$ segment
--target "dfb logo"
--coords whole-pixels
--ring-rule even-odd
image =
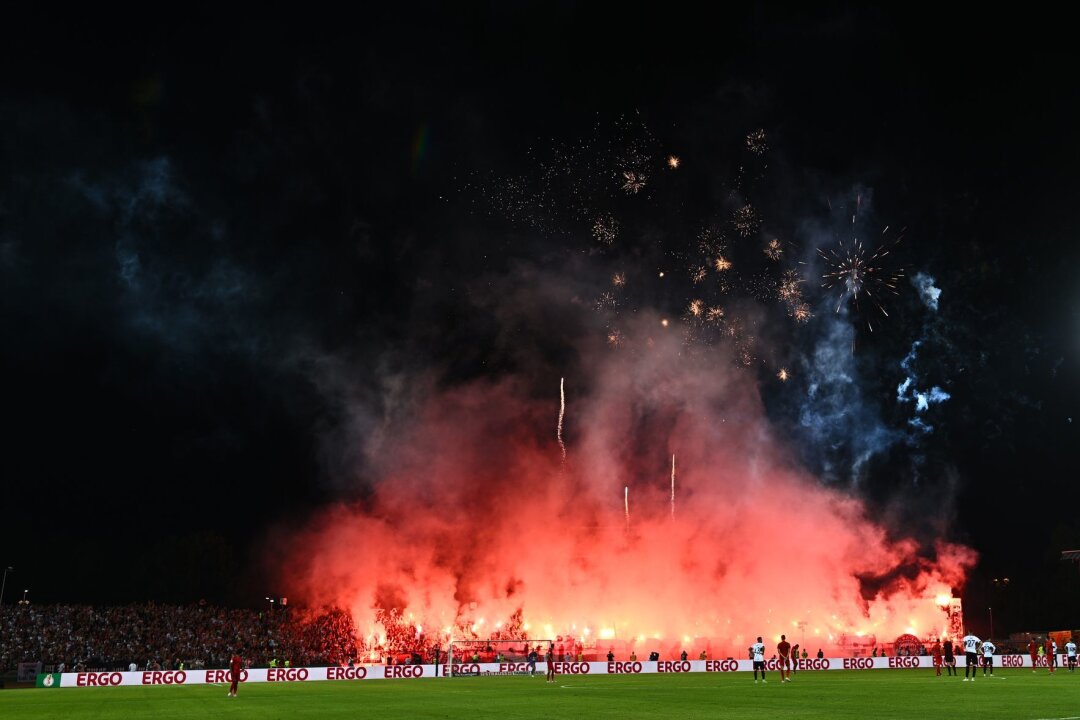
[[[388,679],[418,678],[423,676],[423,666],[419,665],[395,665],[386,667],[384,677]]]
[[[705,668],[707,672],[733,672],[738,670],[738,662],[734,660],[728,659],[729,660],[716,661],[712,660],[706,661]]]
[[[873,669],[873,660],[870,658],[845,658],[843,661],[843,669],[848,670],[864,670]]]
[[[141,683],[145,685],[163,685],[184,684],[186,681],[186,673],[183,671],[155,671],[142,673]]]
[[[637,674],[642,672],[642,663],[639,661],[633,661],[631,662],[609,662],[607,666],[607,672],[610,674]]]
[[[367,672],[367,668],[362,667],[331,667],[327,668],[327,680],[357,680],[366,678]]]
[[[76,686],[81,687],[95,687],[118,686],[122,685],[123,681],[123,675],[119,672],[91,672],[89,673],[79,673],[76,680]]]

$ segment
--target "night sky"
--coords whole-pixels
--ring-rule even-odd
[[[552,319],[532,311],[509,318],[490,303],[491,289],[527,265],[553,274],[593,262],[588,225],[558,213],[543,228],[492,200],[505,178],[535,175],[537,155],[584,138],[615,138],[627,122],[683,161],[681,184],[649,200],[657,210],[637,223],[675,234],[722,205],[740,166],[764,177],[751,192],[768,225],[811,257],[808,217],[828,225],[829,205],[872,196],[874,218],[908,230],[893,256],[907,276],[872,334],[856,316],[832,316],[822,293],[805,328],[758,332],[770,346],[740,371],[758,384],[772,427],[809,472],[867,501],[876,519],[923,542],[938,536],[972,546],[981,557],[963,594],[969,624],[984,634],[991,604],[996,631],[1064,628],[1080,599],[1078,568],[1058,561],[1060,551],[1080,546],[1077,470],[1080,453],[1080,251],[1074,214],[1080,198],[1080,121],[1074,40],[1054,17],[974,15],[940,7],[876,9],[739,6],[709,16],[660,4],[647,10],[551,2],[418,6],[341,18],[317,13],[227,16],[187,7],[170,17],[35,14],[5,21],[0,37],[0,385],[4,422],[0,443],[0,564],[12,565],[4,601],[28,589],[36,602],[210,601],[249,605],[291,592],[279,550],[314,511],[338,500],[363,499],[373,482],[356,447],[383,411],[379,378],[423,372],[444,388],[484,377],[535,374],[538,395],[577,360]],[[822,433],[806,426],[807,373],[781,386],[774,365],[806,366],[827,320],[854,327],[857,346],[846,355],[858,392],[841,397],[843,421]],[[902,361],[918,340],[919,383],[947,390],[949,399],[926,410],[930,431],[911,430],[912,405],[896,399]],[[678,316],[685,294],[651,287],[637,302]],[[650,269],[669,261],[662,239],[626,250]],[[941,290],[939,309],[930,312],[910,279],[922,272]],[[743,139],[761,127],[769,140],[765,158],[748,155]],[[509,324],[530,352],[506,350]],[[807,287],[819,292],[819,274],[807,265]]]

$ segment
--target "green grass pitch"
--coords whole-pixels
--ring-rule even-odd
[[[0,691],[0,717],[6,720],[67,719],[111,720],[213,718],[249,719],[340,719],[452,718],[513,720],[542,718],[695,719],[856,718],[864,720],[960,718],[1026,720],[1049,718],[1080,718],[1080,673],[1015,670],[999,670],[995,677],[964,683],[961,677],[935,677],[931,671],[899,670],[891,671],[810,671],[801,673],[790,683],[781,683],[773,671],[767,684],[755,684],[748,673],[561,676],[554,685],[537,678],[510,677],[320,682],[243,685],[238,699],[227,698],[225,686],[153,687],[17,690]]]

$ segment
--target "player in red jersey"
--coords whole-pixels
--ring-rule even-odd
[[[238,654],[234,654],[231,659],[230,666],[230,679],[231,681],[230,690],[228,694],[229,697],[237,697],[238,684],[240,680],[241,672],[241,666],[242,662],[241,658]]]
[[[1033,674],[1037,672],[1038,648],[1039,647],[1036,641],[1033,638],[1029,641],[1028,648],[1032,663]]]
[[[1056,651],[1056,645],[1051,638],[1047,636],[1044,647],[1047,664],[1050,674],[1054,673],[1056,658],[1055,649]]]
[[[935,641],[931,651],[934,666],[937,676],[941,676],[942,661],[943,653],[940,641]]]
[[[781,641],[777,644],[778,661],[777,665],[780,672],[781,682],[786,682],[790,681],[790,659],[791,645],[786,640],[786,636],[781,634]]]
[[[554,645],[550,643],[546,656],[547,671],[546,682],[555,682],[555,656]]]

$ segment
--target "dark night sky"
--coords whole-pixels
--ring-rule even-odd
[[[499,222],[477,215],[460,182],[474,172],[521,172],[525,150],[542,138],[572,138],[609,119],[637,112],[664,144],[691,158],[720,155],[762,126],[791,188],[872,186],[879,212],[910,227],[905,262],[936,277],[949,313],[940,326],[953,395],[927,453],[932,473],[947,478],[925,492],[955,502],[947,534],[978,549],[983,558],[964,597],[971,609],[995,602],[995,619],[1016,629],[1070,623],[1066,601],[1032,602],[1036,586],[1075,605],[1080,593],[1075,568],[1058,564],[1059,550],[1080,545],[1076,512],[1080,374],[1080,246],[1075,237],[1080,145],[1075,44],[1054,17],[981,17],[939,8],[853,9],[838,3],[814,10],[745,4],[712,16],[661,5],[635,11],[563,2],[469,4],[456,9],[421,6],[350,17],[233,16],[187,8],[171,17],[57,17],[46,11],[5,22],[0,34],[0,385],[5,428],[0,438],[0,562],[16,566],[7,598],[27,587],[37,600],[104,601],[211,598],[247,604],[267,593],[263,558],[309,510],[338,496],[348,471],[343,412],[331,395],[355,391],[386,347],[402,362],[420,355],[446,369],[447,382],[489,373],[490,320],[462,301],[460,289],[544,244],[497,241]],[[861,340],[859,362],[869,378],[883,358],[901,359],[919,329],[904,311],[888,331]],[[886,455],[863,492],[883,514],[923,489],[900,489]],[[356,381],[327,384],[326,364],[347,364]],[[1008,591],[992,590],[991,577],[1015,577]],[[783,401],[770,408],[783,423]]]

